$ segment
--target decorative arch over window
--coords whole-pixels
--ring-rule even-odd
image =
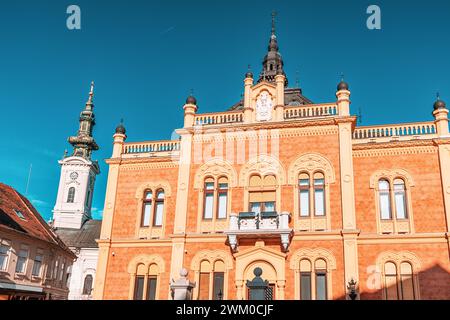
[[[232,188],[237,185],[237,172],[229,162],[219,158],[213,158],[202,165],[196,172],[194,179],[194,189],[202,189],[204,186],[204,181],[205,177],[219,178],[219,177],[223,176],[228,178],[228,182]]]
[[[149,255],[143,254],[134,257],[129,263],[127,270],[130,276],[130,282],[129,299],[140,300],[154,300],[159,298],[160,279],[160,275],[165,272],[165,264],[163,259],[158,255]]]
[[[334,256],[329,250],[322,248],[308,249],[310,248],[304,248],[296,251],[292,256],[290,263],[290,267],[295,273],[295,299],[308,300],[327,300],[332,299],[332,270],[336,270],[336,261]]]
[[[222,250],[202,250],[194,256],[191,262],[191,270],[193,270],[195,274],[195,281],[199,284],[194,290],[194,299],[205,300],[210,300],[227,299],[228,293],[228,279],[229,273],[233,268],[233,260],[229,253]]]
[[[272,156],[263,154],[249,160],[242,168],[239,175],[239,186],[246,187],[249,180],[252,175],[257,174],[261,176],[267,176],[272,175],[277,178],[278,186],[286,184],[286,177],[285,170],[283,166],[279,160]]]
[[[421,269],[421,261],[414,253],[407,251],[393,252],[395,251],[387,251],[381,253],[377,258],[376,262],[377,268],[381,273],[381,277],[382,293],[383,299],[390,300],[416,300],[420,299],[420,288],[418,275]]]
[[[304,172],[312,174],[318,171],[322,172],[325,176],[325,180],[329,183],[335,183],[335,171],[333,166],[331,162],[325,157],[320,154],[316,153],[307,153],[309,154],[304,154],[299,157],[290,164],[288,172],[288,184],[292,185],[296,185],[298,181],[298,177],[299,173]]]
[[[388,170],[377,170],[370,178],[370,188],[374,189],[375,195],[375,208],[378,233],[384,234],[399,233],[414,233],[413,214],[413,210],[411,198],[411,189],[415,184],[414,180],[410,174],[405,170],[401,169],[396,169]]]

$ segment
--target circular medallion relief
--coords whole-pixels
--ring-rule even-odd
[[[70,178],[73,180],[76,180],[78,177],[78,173],[77,172],[73,172],[70,174]]]

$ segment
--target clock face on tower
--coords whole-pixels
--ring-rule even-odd
[[[73,172],[70,174],[70,178],[73,180],[76,180],[78,177],[78,173],[77,172]]]

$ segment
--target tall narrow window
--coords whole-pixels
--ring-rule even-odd
[[[56,281],[58,273],[59,269],[59,261],[57,257],[55,260],[55,262],[53,268],[53,279],[55,279]]]
[[[93,279],[92,275],[86,275],[84,282],[82,294],[85,295],[90,295],[92,290]]]
[[[225,264],[220,260],[219,260],[214,263],[213,282],[213,286],[212,290],[213,294],[213,300],[222,300],[224,296],[224,278]]]
[[[311,262],[308,260],[304,259],[300,261],[300,299],[303,300],[311,300],[312,298],[311,293],[312,289],[311,274]]]
[[[301,174],[299,178],[299,192],[300,212],[300,216],[302,217],[306,217],[310,216],[310,179],[308,174]]]
[[[148,227],[150,224],[150,218],[152,210],[152,192],[151,190],[147,190],[144,194],[143,209],[141,224],[142,227]]]
[[[415,298],[414,283],[413,276],[413,272],[411,264],[407,262],[402,262],[400,266],[401,287],[402,297],[403,300],[414,300]]]
[[[218,195],[217,214],[217,218],[220,219],[226,219],[227,215],[227,206],[228,190],[228,186],[227,179],[225,178],[220,178],[218,182]]]
[[[316,300],[327,300],[327,279],[326,266],[326,262],[321,259],[317,259],[315,263],[315,267],[316,287]]]
[[[324,216],[325,214],[325,190],[324,177],[322,173],[316,173],[314,176],[314,211],[316,216]]]
[[[389,300],[398,300],[397,276],[397,269],[396,265],[392,262],[387,262],[384,267],[385,268],[384,273],[385,271],[385,289],[386,299]]]
[[[88,190],[87,193],[85,202],[85,206],[88,207],[89,207],[91,192],[91,190]]]
[[[407,217],[406,203],[405,188],[405,184],[403,180],[401,179],[395,179],[394,182],[394,194],[395,200],[396,214],[396,218],[399,219],[406,219]]]
[[[213,217],[214,197],[214,180],[211,178],[209,178],[205,180],[205,188],[204,193],[205,191],[204,207],[204,211],[203,218],[206,219],[212,219]]]
[[[61,281],[63,280],[63,276],[65,271],[65,261],[62,261],[61,265],[61,269],[60,271],[58,280]]]
[[[390,195],[390,191],[389,182],[386,180],[380,180],[379,183],[379,193],[380,209],[381,219],[386,220],[391,219],[391,214]]]
[[[137,276],[135,277],[134,296],[134,300],[143,300],[144,286],[144,276]]]
[[[199,289],[198,299],[201,300],[208,300],[209,298],[209,288],[210,282],[211,266],[209,262],[207,261],[202,261],[200,267]]]
[[[36,277],[40,276],[42,264],[43,258],[43,254],[42,250],[38,249],[35,257],[32,271],[32,275]]]
[[[3,271],[7,270],[9,254],[10,249],[10,245],[8,241],[4,240],[0,240],[0,270]]]
[[[149,276],[147,282],[147,300],[155,300],[156,298],[157,279],[157,277],[155,276]]]
[[[160,189],[159,189],[156,194],[156,198],[155,203],[156,201],[155,210],[153,224],[153,225],[158,227],[162,226],[163,221],[164,203],[164,198],[165,198],[164,194],[164,190]]]
[[[23,274],[26,272],[26,268],[29,252],[28,246],[23,245],[20,250],[18,254],[15,272],[18,273]]]
[[[68,203],[72,203],[74,202],[75,194],[75,187],[70,187],[68,191],[67,202]]]

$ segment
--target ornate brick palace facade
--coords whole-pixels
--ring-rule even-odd
[[[356,118],[350,114],[350,93],[348,84],[343,81],[338,84],[335,102],[315,104],[304,96],[301,89],[289,87],[273,26],[261,74],[256,77],[249,71],[245,74],[243,99],[224,112],[200,114],[194,96],[189,96],[184,106],[184,127],[176,130],[179,140],[126,143],[126,132],[122,123],[115,131],[112,157],[107,160],[109,171],[101,235],[99,241],[99,259],[94,288],[94,299],[171,299],[170,280],[179,278],[181,268],[189,270],[188,279],[196,283],[192,299],[248,299],[247,280],[252,280],[257,266],[262,270],[261,278],[268,281],[267,298],[279,299],[348,299],[353,279],[358,299],[450,299],[449,231],[450,227],[450,139],[446,104],[438,99],[430,110],[430,122],[357,127]]]

